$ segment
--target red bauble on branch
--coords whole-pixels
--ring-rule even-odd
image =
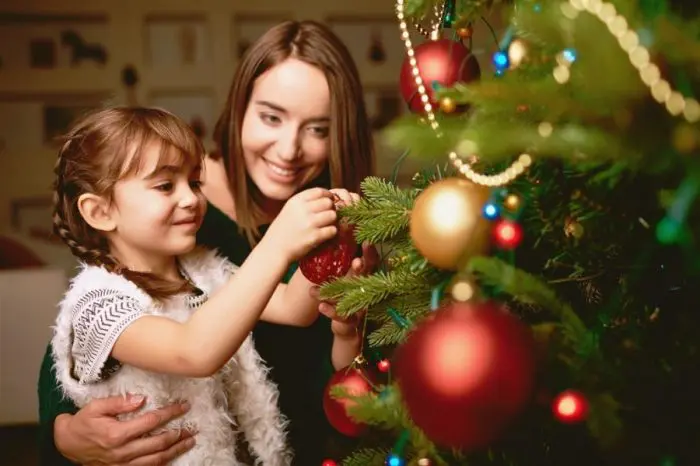
[[[394,370],[404,402],[413,421],[434,442],[443,446],[469,451],[484,447],[496,439],[530,399],[534,383],[535,364],[534,341],[530,329],[511,314],[493,302],[481,303],[455,303],[435,312],[411,332],[403,345],[398,348],[394,364]]]
[[[331,281],[343,276],[350,270],[352,262],[358,250],[358,245],[354,236],[354,227],[341,222],[339,229],[338,234],[332,239],[322,244],[313,250],[299,261],[299,267],[304,276],[310,281],[318,285]]]
[[[475,57],[467,47],[460,42],[448,39],[432,40],[414,47],[414,56],[428,96],[434,108],[437,104],[432,87],[434,81],[443,87],[450,87],[459,82],[470,82],[480,78],[480,67]],[[412,111],[418,113],[424,112],[424,108],[408,55],[404,60],[400,74],[400,88],[402,96],[409,105]]]
[[[359,368],[352,367],[347,367],[336,372],[331,378],[327,384],[324,392],[323,403],[324,411],[329,422],[337,431],[347,436],[356,437],[362,434],[366,430],[366,425],[355,422],[348,414],[347,409],[355,404],[354,400],[346,398],[336,398],[331,395],[331,387],[340,386],[344,387],[346,394],[354,396],[361,396],[372,392],[372,386],[375,380],[372,373]]]

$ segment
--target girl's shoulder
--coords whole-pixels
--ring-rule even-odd
[[[74,308],[79,302],[93,296],[103,294],[108,294],[124,296],[128,296],[145,308],[151,305],[153,300],[146,292],[120,274],[114,273],[101,266],[91,265],[82,263],[80,267],[80,270],[70,282],[68,289],[61,304],[62,307]]]
[[[215,249],[201,247],[197,247],[191,252],[179,258],[181,267],[183,271],[196,287],[210,295],[226,282],[238,267],[221,254]]]

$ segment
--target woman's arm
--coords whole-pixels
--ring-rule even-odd
[[[38,384],[39,420],[40,462],[42,466],[54,465],[58,466],[74,464],[58,451],[54,438],[54,428],[57,417],[65,414],[69,415],[77,411],[77,407],[69,400],[64,398],[58,383],[52,357],[52,347],[49,343],[41,365]]]
[[[365,313],[358,313],[344,319],[336,314],[334,304],[327,302],[320,302],[318,309],[320,313],[331,319],[331,330],[333,334],[333,340],[331,350],[331,361],[334,369],[339,370],[351,364],[356,357],[360,354],[362,346],[362,335],[357,326],[361,325]],[[379,256],[374,246],[366,242],[362,247],[362,257],[354,259],[348,275],[350,276],[370,273],[375,270],[379,261]],[[312,297],[318,297],[320,288],[316,287],[311,290]]]
[[[272,323],[285,325],[305,327],[312,325],[316,320],[318,316],[318,310],[319,300],[312,295],[311,290],[315,285],[306,279],[299,269],[292,276],[288,284],[280,284],[274,293],[267,306],[264,310],[261,316],[261,320]]]

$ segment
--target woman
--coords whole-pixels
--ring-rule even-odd
[[[200,243],[217,249],[235,263],[241,263],[285,202],[296,192],[310,186],[342,187],[353,192],[358,192],[361,180],[371,173],[373,158],[371,132],[363,102],[363,94],[357,70],[347,49],[337,37],[322,24],[307,22],[285,22],[271,29],[250,48],[235,74],[227,104],[214,132],[218,150],[208,158],[205,173],[205,193],[209,202],[209,209],[198,239]],[[138,409],[143,401],[138,398],[97,400],[79,411],[62,399],[49,363],[45,358],[40,379],[39,390],[45,464],[59,465],[67,459],[85,464],[162,464],[191,448],[193,440],[185,433],[171,432],[151,437],[141,437],[156,427],[181,414],[186,406],[172,405],[129,421],[117,421],[116,415]],[[334,320],[320,319],[310,328],[293,328],[259,323],[254,332],[257,349],[270,367],[272,379],[279,385],[281,410],[290,420],[289,441],[296,454],[295,465],[317,465],[325,455],[323,443],[327,440],[330,430],[322,410],[323,386],[332,372],[349,364],[359,351],[360,339],[354,322],[346,322],[335,317],[331,304],[321,303],[319,310]],[[353,273],[365,272],[377,260],[373,248],[363,244],[363,258],[353,262]]]

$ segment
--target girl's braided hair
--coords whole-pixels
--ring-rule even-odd
[[[161,144],[161,149],[174,148],[187,161],[200,163],[205,151],[196,135],[181,119],[162,109],[139,107],[113,107],[90,113],[77,123],[62,141],[55,168],[53,228],[55,234],[63,240],[77,258],[85,263],[103,267],[112,272],[120,274],[138,286],[155,299],[163,299],[191,289],[191,285],[185,280],[174,282],[150,273],[132,271],[125,267],[111,254],[106,238],[85,221],[78,208],[78,199],[82,194],[91,193],[111,198],[116,182],[139,169],[142,148],[153,142]]]

